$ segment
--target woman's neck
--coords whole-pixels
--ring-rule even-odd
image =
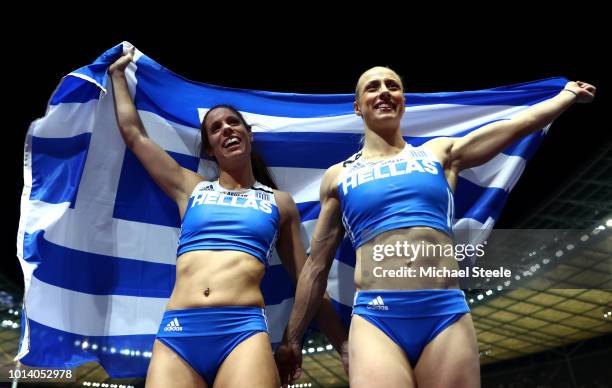
[[[376,132],[366,128],[365,135],[364,146],[362,150],[362,157],[369,159],[382,158],[394,155],[400,152],[404,149],[406,143],[402,136],[399,128],[388,131],[380,131]]]
[[[248,163],[248,166],[242,166],[238,168],[234,169],[221,169],[219,177],[219,184],[224,188],[230,190],[235,190],[240,189],[251,188],[256,181],[254,177],[250,163]]]

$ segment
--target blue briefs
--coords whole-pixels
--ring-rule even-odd
[[[462,291],[457,289],[447,289],[445,290],[415,290],[403,291],[380,290],[360,291],[356,292],[353,314],[359,315],[382,331],[399,346],[407,355],[413,369],[427,344],[433,340],[438,334],[461,318],[466,313],[470,313]]]
[[[212,386],[218,370],[222,363],[235,347],[248,338],[260,332],[268,332],[265,310],[258,307],[224,306],[222,307],[207,307],[173,310],[165,311],[156,339],[160,341],[180,356],[198,373],[204,378],[208,385]]]

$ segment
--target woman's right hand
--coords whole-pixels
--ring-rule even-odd
[[[280,377],[282,388],[286,387],[290,384],[293,384],[301,375],[302,353],[301,345],[297,343],[291,343],[284,339],[274,353],[274,357]]]
[[[127,53],[123,55],[118,59],[110,66],[108,70],[109,74],[119,73],[123,73],[130,62],[132,62],[134,56],[135,48],[133,45],[132,47],[128,48]]]

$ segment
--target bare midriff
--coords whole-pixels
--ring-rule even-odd
[[[459,267],[453,253],[449,254],[449,247],[453,247],[453,239],[448,235],[438,230],[426,227],[410,227],[383,232],[371,240],[359,247],[356,253],[356,264],[354,280],[357,290],[408,290],[431,289],[445,289],[460,288],[457,278],[422,276],[418,275],[423,272],[420,268],[434,267],[438,269],[445,268],[449,270],[457,270]],[[373,260],[373,253],[376,246],[411,247],[421,246],[421,253],[410,257],[405,256],[405,250],[401,249],[400,255],[392,254],[379,261]],[[378,275],[384,270],[396,270],[404,266],[407,272],[410,268],[417,276],[411,277],[377,277],[373,275],[373,267],[380,267],[377,271]],[[410,248],[408,252],[413,252]],[[436,247],[447,248],[442,249]]]
[[[259,286],[265,272],[265,266],[252,255],[238,251],[205,251],[199,250],[187,252],[178,257],[176,268],[176,282],[166,309],[179,309],[199,307],[230,306],[253,306],[264,307],[264,300]]]

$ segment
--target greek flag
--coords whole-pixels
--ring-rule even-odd
[[[175,279],[175,262],[180,223],[177,206],[157,187],[122,140],[115,121],[112,91],[106,69],[123,52],[120,44],[101,55],[96,61],[65,76],[50,99],[45,116],[31,123],[25,143],[24,184],[17,246],[25,281],[22,329],[18,358],[28,366],[70,368],[97,360],[112,377],[144,376],[150,359],[153,341]],[[309,95],[233,89],[194,82],[176,75],[137,50],[126,72],[132,97],[149,135],[181,165],[210,178],[217,172],[213,163],[199,157],[199,124],[208,107],[225,102],[237,107],[254,127],[255,148],[264,156],[281,189],[291,193],[300,211],[304,241],[308,241],[319,213],[319,184],[325,169],[357,152],[363,131],[363,121],[353,113],[353,94]],[[555,78],[479,91],[420,94],[407,93],[402,129],[407,141],[415,147],[436,136],[461,136],[486,124],[509,118],[530,106],[558,94],[567,80]],[[461,172],[456,191],[455,226],[468,234],[460,237],[474,242],[491,230],[510,192],[544,136],[545,129],[518,142],[484,165]],[[294,287],[277,256],[272,259],[262,284],[273,345],[279,343],[292,306]],[[355,255],[347,239],[339,249],[330,274],[328,291],[345,322],[349,322],[354,291],[353,278]]]

